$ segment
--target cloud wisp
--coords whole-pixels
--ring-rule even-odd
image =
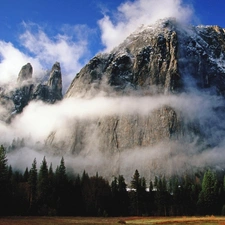
[[[36,68],[41,68],[41,66],[40,62],[36,59],[29,56],[25,54],[18,49],[14,47],[13,43],[8,43],[4,41],[0,41],[0,59],[1,57],[0,66],[0,84],[7,84],[13,82],[11,81],[16,81],[19,72],[22,66],[29,62]]]
[[[133,32],[142,25],[147,25],[155,23],[157,20],[172,17],[181,23],[188,23],[191,21],[193,13],[193,8],[189,5],[184,5],[181,0],[136,0],[132,2],[128,1],[122,4],[118,7],[117,12],[112,16],[106,15],[98,22],[102,33],[101,39],[106,51],[110,51],[124,40],[127,36]]]

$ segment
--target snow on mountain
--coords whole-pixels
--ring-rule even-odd
[[[144,172],[152,170],[170,173],[181,170],[204,166],[222,165],[225,159],[223,151],[225,132],[225,122],[223,117],[225,110],[224,100],[225,94],[225,30],[217,26],[190,26],[179,24],[175,19],[159,20],[155,25],[142,26],[132,34],[122,43],[110,52],[98,54],[85,65],[75,77],[65,95],[63,101],[52,106],[51,120],[54,121],[54,126],[46,126],[45,131],[49,133],[42,141],[47,150],[57,155],[66,154],[71,155],[71,164],[73,168],[84,167],[91,168],[107,174],[126,173],[135,167]],[[31,113],[35,103],[24,108],[23,115],[18,117],[17,124],[21,118],[26,118],[26,114]],[[46,111],[51,109],[42,105],[42,111],[35,115],[42,125],[42,117],[37,117],[41,114],[47,115]],[[61,84],[56,75],[55,89],[60,90]],[[36,132],[31,129],[31,133],[34,137]]]

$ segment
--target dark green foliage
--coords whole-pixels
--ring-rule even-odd
[[[88,174],[84,171],[81,181],[82,194],[83,198],[85,215],[98,216],[105,216],[109,214],[111,206],[110,201],[111,203],[111,190],[108,181],[107,181],[103,178],[97,174],[94,176],[89,178]]]
[[[60,162],[60,165],[58,169],[57,177],[61,183],[62,182],[63,182],[67,180],[66,169],[65,164],[63,156]]]
[[[1,144],[0,149],[0,181],[1,187],[7,179],[7,161],[5,149]]]
[[[157,214],[160,215],[167,216],[168,214],[168,206],[170,202],[170,195],[168,191],[167,190],[166,180],[165,177],[161,178],[162,177],[158,178],[156,176],[155,181],[156,186],[155,187],[157,191],[155,195],[155,203],[157,210]]]
[[[198,202],[199,212],[202,214],[213,214],[217,213],[214,211],[217,209],[218,199],[218,182],[216,176],[216,174],[210,170],[207,170],[204,175],[202,183],[202,189],[199,195],[199,198]]]
[[[55,176],[55,187],[57,199],[57,210],[56,210],[58,215],[66,215],[70,214],[69,211],[69,207],[68,202],[70,198],[71,190],[69,186],[68,178],[67,177],[65,164],[63,156],[60,162],[60,167],[59,165],[56,169]]]
[[[27,167],[23,174],[18,171],[14,171],[12,167],[7,165],[7,160],[4,146],[0,146],[0,205],[1,207],[0,216],[7,215],[22,215],[69,216],[117,216],[142,215],[157,216],[204,215],[225,215],[225,183],[224,172],[208,170],[197,174],[185,174],[168,178],[164,176],[156,176],[154,180],[149,182],[149,190],[147,190],[146,179],[140,175],[136,169],[130,183],[130,187],[128,190],[124,177],[121,175],[114,177],[110,186],[107,180],[102,177],[97,173],[91,177],[84,171],[81,177],[72,173],[69,174],[66,169],[64,158],[62,158],[54,173],[51,163],[49,169],[45,156],[38,171],[37,167],[37,163],[35,158],[29,171]]]
[[[82,190],[81,179],[79,175],[77,175],[73,180],[73,200],[74,198],[73,202],[74,206],[73,204],[73,215],[75,216],[79,216],[84,215],[84,203],[82,194]]]
[[[47,163],[45,157],[44,158],[41,165],[38,176],[38,198],[41,199],[43,200],[41,201],[46,201],[46,198],[48,194],[48,168]]]
[[[121,175],[118,176],[120,177],[114,177],[114,179],[111,184],[112,200],[112,215],[115,216],[124,216],[128,215],[129,200],[128,195],[127,188],[126,190],[127,185],[126,185],[124,177]]]
[[[36,158],[35,158],[32,164],[32,166],[29,173],[29,177],[28,181],[29,187],[29,202],[30,206],[29,210],[31,214],[36,214],[37,208],[36,209],[37,205],[37,180],[38,176],[37,169],[37,165]]]
[[[24,182],[28,182],[29,176],[28,166],[25,171],[23,176]]]
[[[140,179],[140,175],[138,171],[139,170],[135,170],[135,172],[132,178],[131,183],[131,188],[132,188],[138,191],[140,188],[141,183]]]
[[[148,205],[147,202],[148,196],[146,190],[146,181],[144,177],[140,177],[138,170],[135,170],[135,172],[132,178],[131,182],[131,186],[132,190],[129,194],[131,202],[130,208],[132,212],[132,214],[137,215],[143,215],[148,213],[147,206]]]
[[[41,166],[40,167],[40,168],[38,176],[38,197],[38,202],[39,214],[44,215],[48,215],[49,195],[50,196],[52,192],[52,191],[50,188],[49,179],[47,162],[44,156]]]
[[[0,215],[6,215],[9,208],[9,206],[8,199],[10,194],[9,191],[9,183],[10,185],[8,178],[8,170],[6,154],[5,149],[1,144],[0,149],[0,206],[1,210],[0,211]]]

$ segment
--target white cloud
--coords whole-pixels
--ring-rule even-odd
[[[18,75],[20,70],[23,65],[29,62],[36,68],[40,68],[40,63],[35,59],[21,52],[21,51],[14,47],[12,43],[8,43],[3,41],[0,41],[0,54],[1,58],[0,65],[0,79],[1,84],[6,84],[12,81],[16,81]]]
[[[12,81],[16,81],[18,74],[20,70],[23,65],[29,62],[32,64],[34,71],[34,76],[38,77],[44,73],[47,69],[51,69],[52,65],[57,61],[60,62],[63,76],[64,92],[69,85],[71,81],[79,71],[83,64],[83,59],[87,56],[89,56],[87,47],[88,43],[87,41],[88,37],[87,33],[91,31],[85,26],[79,26],[68,27],[63,29],[62,34],[56,34],[55,36],[51,37],[40,27],[36,24],[29,24],[23,23],[25,30],[19,37],[20,45],[24,46],[24,51],[18,49],[11,43],[7,43],[3,41],[0,41],[0,54],[1,58],[0,65],[0,72],[1,80],[0,82],[4,84]],[[86,33],[83,37],[81,34],[85,29]]]
[[[59,33],[50,36],[46,31],[47,27],[43,28],[36,24],[23,22],[23,24],[25,31],[19,36],[19,44],[25,48],[22,50],[17,48],[11,43],[7,43],[0,40],[0,69],[1,83],[6,83],[15,79],[15,81],[22,66],[28,62],[32,64],[34,71],[34,76],[42,75],[46,69],[51,69],[52,65],[58,60],[61,64],[63,79],[64,91],[65,91],[76,74],[91,56],[88,50],[88,40],[93,31],[85,25],[77,25],[73,26],[69,25],[64,25],[58,29]],[[117,45],[133,31],[142,24],[154,23],[158,19],[166,17],[175,17],[180,21],[184,22],[189,20],[192,14],[192,10],[190,6],[184,6],[181,0],[138,0],[131,2],[129,1],[122,4],[118,7],[117,12],[114,19],[106,15],[98,22],[102,33],[101,39],[107,50],[111,49]],[[56,33],[52,29],[48,29],[53,33]]]
[[[74,130],[74,121],[95,120],[99,118],[117,115],[119,116],[128,115],[126,116],[139,114],[142,115],[148,115],[157,109],[165,105],[169,105],[178,112],[182,112],[184,122],[191,123],[197,119],[206,132],[206,127],[208,126],[207,121],[209,121],[216,127],[217,123],[221,123],[216,116],[212,118],[212,108],[214,108],[221,105],[223,100],[215,96],[213,98],[206,95],[183,94],[181,95],[168,96],[160,95],[162,96],[130,97],[96,97],[92,99],[76,98],[67,98],[57,104],[51,105],[41,102],[32,102],[25,108],[21,114],[17,115],[9,126],[3,123],[0,123],[0,133],[4,133],[4,135],[11,137],[11,139],[19,137],[20,138],[25,138],[31,135],[35,142],[40,142],[44,143],[47,137],[52,131],[56,131],[60,133],[60,138],[64,140],[64,135],[72,135],[72,131],[70,129]],[[0,142],[6,140],[5,136],[0,137]],[[214,126],[210,125],[210,129],[212,130]]]
[[[111,18],[105,14],[104,18],[99,21],[99,25],[102,33],[102,42],[105,46],[107,51],[111,50],[114,47],[123,41],[128,35],[134,31],[143,24],[144,25],[155,23],[157,20],[165,18],[172,17],[176,18],[179,22],[184,23],[189,22],[192,16],[192,10],[191,6],[182,4],[182,0],[137,0],[133,2],[129,1],[122,4],[118,7],[118,11],[116,15],[116,19]]]
[[[88,40],[88,35],[81,36],[80,33],[88,33],[89,31],[86,26],[64,26],[63,30],[63,34],[58,34],[50,38],[43,30],[39,28],[36,32],[30,27],[26,24],[27,29],[20,37],[21,43],[28,49],[30,53],[34,54],[38,59],[42,65],[47,66],[45,65],[52,66],[55,61],[60,62],[63,75],[63,79],[64,87],[67,88],[71,81],[82,66],[81,60],[86,54],[89,55],[87,45],[88,45],[87,38]]]
[[[107,176],[119,173],[125,175],[126,178],[130,178],[133,172],[132,168],[137,168],[145,177],[149,176],[148,172],[152,171],[163,174],[171,174],[174,172],[182,172],[193,167],[216,166],[223,165],[224,159],[223,149],[224,143],[224,123],[214,114],[212,109],[217,107],[223,104],[223,99],[216,96],[211,97],[207,93],[203,94],[196,92],[192,94],[185,94],[171,96],[119,97],[96,97],[92,99],[74,98],[68,98],[53,105],[48,105],[42,102],[32,102],[13,120],[11,124],[0,123],[0,143],[6,142],[11,143],[13,139],[22,138],[27,140],[25,148],[19,149],[9,154],[9,163],[18,168],[25,168],[36,157],[39,162],[46,156],[48,161],[56,165],[59,161],[60,154],[64,155],[68,166],[73,168],[76,173],[85,170],[94,174],[98,171],[102,175]],[[137,114],[141,116],[149,114],[164,105],[171,106],[182,118],[183,123],[192,124],[198,121],[198,125],[201,131],[206,135],[208,143],[216,143],[216,148],[211,148],[206,151],[201,150],[205,147],[205,143],[198,143],[198,134],[193,140],[192,132],[185,132],[176,140],[167,140],[154,146],[138,147],[136,146],[132,149],[126,149],[114,155],[109,156],[108,152],[105,153],[99,152],[99,136],[97,122],[99,119],[110,116],[128,116]],[[74,155],[70,155],[70,146],[75,140],[74,131],[77,130],[86,137],[83,149],[79,149]],[[55,135],[53,145],[59,147],[66,139],[66,143],[60,153],[54,148],[54,158],[51,151],[45,143],[48,136],[52,131]],[[220,141],[215,142],[214,138],[216,139],[220,136],[222,137]],[[78,125],[77,129],[74,128]]]

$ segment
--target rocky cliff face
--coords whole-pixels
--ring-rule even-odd
[[[211,92],[214,95],[224,95],[225,81],[225,30],[216,26],[182,27],[173,20],[159,21],[159,22],[153,26],[142,27],[132,34],[122,43],[110,53],[100,54],[93,58],[76,76],[72,82],[65,96],[67,99],[72,97],[85,99],[97,96],[139,96],[140,98],[144,96],[175,96],[195,90],[205,93]],[[185,113],[169,103],[162,104],[150,113],[144,116],[136,112],[130,112],[120,115],[118,110],[118,115],[101,117],[86,121],[75,121],[72,129],[68,131],[66,141],[60,138],[59,131],[56,131],[49,136],[46,143],[59,149],[63,149],[74,153],[78,153],[90,147],[90,140],[97,142],[97,148],[104,152],[119,152],[126,149],[151,146],[158,143],[170,140],[182,140],[187,134],[189,140],[198,137],[200,141],[201,137],[205,137],[205,144],[207,144],[208,134],[201,125],[206,122],[199,122],[197,118],[190,120],[185,118]],[[212,111],[217,115],[217,110]]]
[[[177,33],[171,21],[168,21],[162,24],[160,23],[157,28],[147,27],[146,29],[140,30],[130,36],[120,45],[108,54],[101,54],[93,58],[77,75],[74,79],[65,97],[76,96],[86,96],[89,94],[92,96],[98,93],[100,89],[110,95],[111,89],[121,92],[140,89],[149,91],[153,93],[167,93],[175,90],[179,86],[180,78],[178,71],[178,40]]]
[[[104,175],[109,176],[117,174],[125,174],[129,179],[136,168],[146,173],[145,177],[149,176],[149,170],[158,175],[192,168],[204,165],[213,166],[224,165],[225,122],[224,118],[225,108],[225,30],[217,26],[182,26],[174,20],[162,20],[153,25],[141,27],[117,47],[108,53],[98,54],[85,65],[75,77],[64,97],[62,95],[62,78],[60,64],[56,62],[49,73],[45,82],[36,82],[32,75],[33,67],[29,64],[23,66],[18,76],[17,87],[9,92],[6,87],[0,87],[0,121],[12,121],[11,125],[6,122],[0,129],[4,131],[11,127],[7,132],[11,134],[16,129],[14,137],[19,144],[15,147],[15,143],[11,144],[11,149],[28,147],[36,150],[49,151],[45,155],[52,152],[56,155],[69,155],[72,166],[76,172],[83,169],[97,171]],[[23,112],[24,107],[32,101],[40,100],[52,104],[62,99],[61,103],[56,105],[34,104],[27,110]],[[25,126],[27,117],[29,121],[29,129]],[[29,132],[32,136],[32,141],[27,137]],[[14,119],[14,115],[22,113]],[[21,125],[26,128],[20,130]]]
[[[48,82],[49,91],[54,95],[57,100],[61,100],[62,98],[62,81],[61,70],[59,62],[56,62],[53,66],[51,72],[50,71],[50,76]]]
[[[219,94],[224,95],[224,89],[225,85],[224,81],[225,75],[225,66],[224,62],[225,58],[225,30],[217,26],[196,26],[198,27],[193,27],[186,30],[181,30],[177,32],[180,37],[179,44],[179,71],[183,74],[184,80],[186,86],[190,85],[185,79],[189,74],[193,79],[194,83],[198,88],[203,89],[213,89]]]
[[[33,71],[32,64],[28,63],[22,67],[18,75],[17,83],[17,87],[9,92],[9,91],[1,87],[1,94],[0,96],[1,104],[6,111],[4,116],[0,119],[6,121],[10,120],[12,114],[21,113],[26,105],[28,105],[30,101],[35,100],[41,100],[45,102],[52,103],[58,100],[62,100],[62,79],[60,65],[57,61],[53,66],[50,75],[49,79],[47,84],[34,82],[36,81],[32,79]]]
[[[154,94],[159,93],[167,94],[172,92],[183,91],[183,87],[188,85],[185,79],[186,75],[193,77],[197,85],[202,88],[215,87],[222,93],[224,88],[224,73],[225,30],[217,26],[182,27],[173,20],[159,21],[155,26],[143,27],[138,30],[127,38],[124,42],[108,54],[101,54],[93,58],[76,76],[66,94],[66,97],[94,95],[99,93],[99,89],[104,90],[109,96],[112,89],[123,92],[128,89],[139,90],[147,90]]]
[[[51,70],[47,84],[38,84],[34,89],[33,93],[31,97],[33,99],[37,99],[42,100],[45,102],[54,103],[55,101],[62,100],[62,78],[60,64],[59,62],[56,62],[53,66]]]
[[[28,81],[32,79],[33,69],[30,63],[26,63],[28,64],[24,65],[19,73],[17,81],[20,85],[23,81],[24,82]]]
[[[65,127],[51,133],[47,139],[46,144],[52,147],[56,153],[60,153],[64,152],[71,153],[76,155],[81,153],[86,155],[97,150],[103,153],[112,154],[120,152],[127,149],[132,149],[136,147],[145,147],[152,146],[161,142],[172,140],[176,140],[179,136],[182,129],[181,126],[180,116],[175,111],[175,110],[168,106],[163,106],[155,110],[148,114],[144,115],[137,113],[126,113],[122,115],[116,114],[112,115],[108,115],[91,118],[76,119],[72,121]]]

